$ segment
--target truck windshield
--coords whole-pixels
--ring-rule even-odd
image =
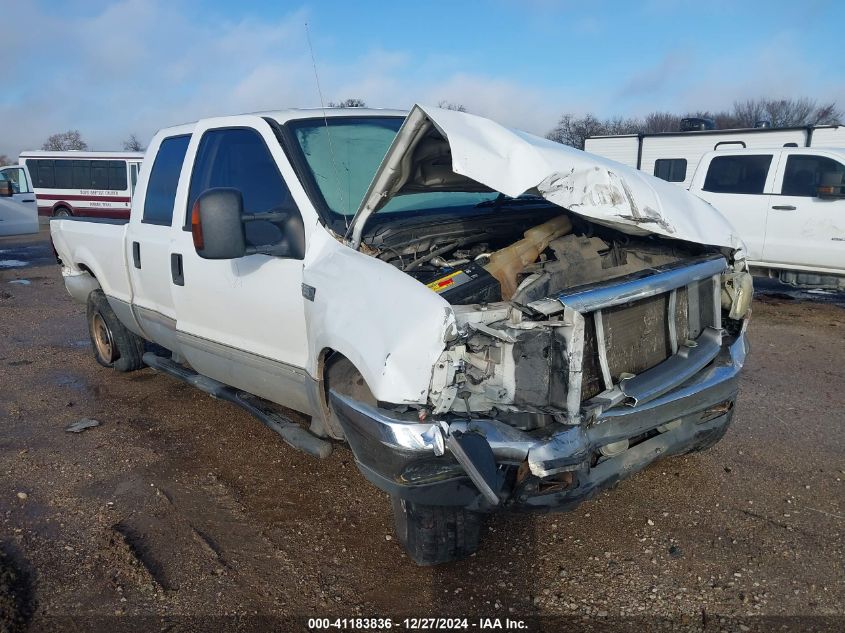
[[[335,214],[350,217],[356,212],[379,166],[404,119],[397,117],[330,118],[294,121],[289,123],[304,157],[309,171],[328,209]],[[413,193],[394,197],[378,214],[471,206],[497,197],[495,192],[458,192]]]

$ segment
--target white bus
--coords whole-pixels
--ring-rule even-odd
[[[124,219],[129,218],[132,197],[143,157],[143,152],[31,151],[21,152],[19,162],[26,165],[32,178],[34,190],[37,198],[39,215],[54,217],[81,216]]]

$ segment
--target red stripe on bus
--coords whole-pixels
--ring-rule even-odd
[[[131,198],[127,196],[111,196],[89,195],[66,195],[44,194],[36,193],[37,198],[45,200],[63,201],[76,200],[82,201],[85,200],[91,200],[115,202],[130,202]]]

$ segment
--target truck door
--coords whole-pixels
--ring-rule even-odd
[[[150,150],[155,162],[147,174],[143,174],[136,199],[137,208],[133,208],[126,235],[125,254],[133,295],[132,306],[138,323],[150,339],[172,351],[178,351],[178,343],[176,339],[176,317],[170,282],[171,276],[170,245],[173,233],[172,224],[178,185],[191,135],[187,133],[163,138]]]
[[[785,153],[777,174],[775,192],[771,199],[764,255],[766,262],[799,268],[845,270],[845,197],[819,197],[819,185],[839,183],[840,188],[845,182],[845,165],[831,155],[825,155],[819,152],[793,150]]]
[[[0,187],[3,192],[0,196],[0,235],[18,235],[38,232],[38,212],[35,193],[34,195],[26,170],[21,166],[12,166],[0,170]]]
[[[306,386],[307,336],[305,324],[301,260],[252,253],[237,260],[205,260],[196,254],[190,231],[190,211],[199,195],[210,188],[225,187],[240,190],[246,214],[289,210],[301,215],[278,165],[286,162],[282,149],[266,122],[256,117],[244,117],[245,127],[196,129],[196,151],[186,204],[179,210],[183,228],[173,245],[173,255],[181,261],[183,277],[173,288],[177,311],[180,348],[188,361],[197,371],[233,386],[304,411],[309,410]],[[246,224],[247,245],[266,245],[282,237],[279,228],[270,222],[260,221]]]
[[[698,195],[718,209],[734,227],[739,235],[744,241],[748,250],[748,259],[752,261],[762,261],[764,245],[767,229],[766,225],[770,194],[775,171],[772,167],[779,152],[760,151],[753,154],[724,153],[726,155],[716,155],[711,158],[700,190],[692,189]]]

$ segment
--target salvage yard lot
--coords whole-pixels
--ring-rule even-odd
[[[245,412],[149,369],[122,375],[96,365],[89,348],[84,309],[66,294],[43,231],[37,237],[0,239],[0,259],[28,261],[29,265],[0,268],[0,547],[17,569],[24,597],[19,609],[41,623],[60,615],[106,616],[230,614],[353,615],[665,615],[692,621],[715,615],[841,615],[845,598],[845,557],[843,553],[845,455],[845,310],[840,305],[769,294],[755,302],[750,332],[752,346],[733,425],[724,440],[709,452],[664,460],[569,514],[494,516],[480,553],[465,561],[437,568],[414,567],[393,536],[388,498],[361,478],[349,451],[340,445],[322,462],[294,450]],[[85,417],[102,424],[73,435],[63,429]]]

